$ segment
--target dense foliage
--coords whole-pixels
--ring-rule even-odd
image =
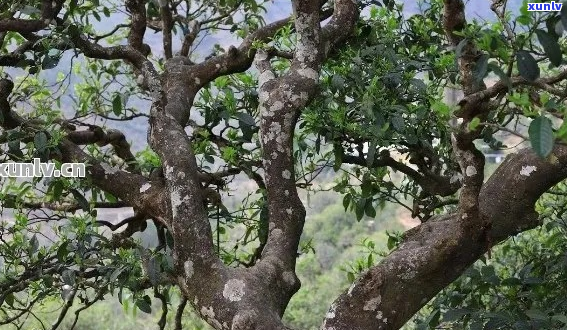
[[[467,21],[461,0],[432,0],[419,3],[418,12],[409,13],[396,1],[293,1],[295,15],[272,23],[268,17],[278,8],[270,1],[182,1],[40,0],[0,2],[0,158],[2,163],[41,161],[85,163],[87,178],[0,178],[0,324],[17,328],[87,328],[92,314],[87,309],[120,304],[127,314],[147,313],[128,327],[155,318],[160,328],[272,329],[315,328],[334,329],[399,329],[421,309],[406,329],[557,329],[567,326],[565,212],[565,173],[567,125],[564,121],[567,71],[563,68],[567,11],[528,13],[526,0],[516,12],[513,1],[493,0],[490,21]],[[503,164],[486,164],[482,152],[511,154]],[[402,213],[422,224],[406,232],[396,220]],[[453,90],[461,91],[454,103],[446,97]],[[219,36],[240,47],[217,44]],[[109,219],[106,209],[113,209],[120,219]]]

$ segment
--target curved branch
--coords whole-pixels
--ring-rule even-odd
[[[253,42],[266,42],[275,35],[278,30],[285,26],[290,22],[290,18],[286,18],[272,23],[262,27],[244,39],[238,48],[231,46],[225,54],[217,56],[196,65],[185,67],[186,75],[197,78],[199,82],[196,87],[200,88],[217,78],[221,76],[244,71],[251,67],[256,51],[253,47]]]
[[[529,149],[525,149],[518,153],[507,158],[483,186],[479,199],[479,214],[477,219],[469,219],[473,215],[454,213],[437,217],[407,232],[401,245],[380,263],[356,280],[354,284],[335,301],[326,317],[323,329],[350,330],[376,329],[385,330],[399,329],[406,322],[423,306],[441,290],[455,280],[459,275],[494,245],[516,234],[540,225],[537,214],[534,208],[537,200],[544,192],[567,177],[567,146],[556,146],[552,153],[559,159],[553,164],[541,159]],[[468,226],[471,221],[480,225],[474,227]],[[524,170],[529,167],[532,171],[529,175]]]
[[[535,87],[539,89],[547,91],[552,94],[561,97],[566,97],[567,95],[564,89],[557,88],[552,86],[567,78],[567,69],[555,75],[545,78],[540,78],[533,81],[529,81],[520,76],[510,77],[510,83],[512,87],[516,87],[525,85]],[[458,104],[462,107],[476,104],[490,99],[508,91],[508,84],[504,81],[500,80],[487,89],[465,96]]]
[[[479,206],[478,198],[484,179],[484,170],[485,162],[484,155],[478,150],[473,142],[481,133],[481,129],[469,130],[469,123],[476,117],[484,122],[490,109],[490,102],[478,102],[468,107],[462,107],[456,112],[456,116],[464,120],[451,136],[452,148],[463,174],[462,187],[459,198],[459,212],[470,215],[472,219],[477,219]],[[487,89],[483,81],[478,82],[475,76],[476,63],[481,53],[473,42],[465,40],[460,33],[466,27],[465,6],[462,0],[444,0],[443,24],[445,32],[452,46],[456,48],[462,41],[466,42],[458,61],[459,72],[462,78],[461,83],[464,95],[469,95]]]
[[[80,162],[87,165],[87,173],[94,184],[103,190],[111,193],[115,196],[129,205],[137,208],[140,212],[159,219],[163,222],[163,209],[165,206],[165,201],[161,193],[163,186],[158,183],[151,183],[141,175],[124,171],[99,161],[86,153],[78,146],[69,139],[63,138],[57,146],[61,152],[61,161],[71,163]],[[9,129],[21,126],[28,125],[27,121],[11,110],[8,98],[14,86],[13,82],[7,79],[0,79],[0,111],[4,122],[0,122],[0,126]]]
[[[100,146],[111,144],[115,151],[117,156],[121,158],[126,163],[128,171],[137,174],[141,174],[139,167],[137,165],[137,161],[130,149],[130,145],[127,141],[123,133],[118,130],[112,129],[108,130],[108,132],[104,132],[101,127],[91,126],[92,130],[86,131],[78,131],[70,132],[67,136],[72,142],[78,145],[89,144],[93,144],[95,143]]]
[[[366,158],[349,155],[343,155],[343,163],[352,164],[371,168],[382,167],[389,167],[406,175],[412,179],[428,194],[433,196],[437,195],[442,196],[450,196],[457,192],[461,185],[459,181],[451,178],[431,173],[425,175],[402,163],[395,160],[387,153],[381,153],[380,157],[376,157],[372,164],[368,164]]]
[[[54,22],[54,20],[60,11],[65,0],[41,0],[41,19],[32,19],[28,20],[26,19],[12,18],[0,20],[0,32],[12,31],[20,33],[31,33],[39,31],[47,27]]]
[[[82,209],[82,206],[78,204],[54,203],[39,202],[41,203],[25,203],[21,206],[24,208],[31,209],[42,209],[42,208],[54,211],[69,212],[74,212]],[[118,202],[98,202],[94,204],[93,208],[117,208],[126,207],[129,205],[120,201]]]
[[[65,302],[56,320],[53,324],[50,330],[54,330],[58,328],[61,324],[61,323],[64,319],[69,309],[73,304],[77,290],[78,283],[71,290],[71,292],[68,297],[65,298]]]
[[[129,32],[128,39],[128,44],[139,52],[148,56],[146,47],[144,46],[143,39],[145,34],[146,26],[146,14],[145,1],[141,0],[126,0],[125,2],[126,8],[131,16],[131,28]]]
[[[172,47],[172,39],[173,19],[171,10],[168,5],[170,1],[166,0],[159,1],[162,20],[163,46],[165,59],[169,59],[173,56]]]
[[[179,304],[176,311],[175,318],[175,330],[182,330],[182,323],[183,313],[188,301],[187,298],[186,298],[182,296]]]

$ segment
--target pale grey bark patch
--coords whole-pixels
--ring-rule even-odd
[[[466,175],[469,176],[473,176],[477,174],[477,171],[475,167],[471,165],[469,165],[468,167],[467,165],[466,171]]]
[[[106,175],[107,174],[116,174],[119,170],[119,168],[117,167],[111,166],[106,163],[101,163],[101,167],[102,167]]]
[[[184,269],[187,279],[191,279],[194,274],[194,266],[192,261],[191,260],[187,260],[184,264]]]
[[[241,300],[244,297],[245,293],[245,282],[239,279],[231,279],[224,285],[223,296],[223,297],[227,299],[232,302],[236,302]]]
[[[363,310],[368,311],[375,311],[381,303],[382,299],[380,295],[378,295],[378,296],[367,301],[366,302],[363,308]]]
[[[538,169],[537,168],[536,166],[522,166],[522,168],[520,172],[520,175],[527,176],[529,176]]]
[[[146,183],[144,184],[140,187],[139,193],[143,193],[151,188],[151,184],[150,183]]]

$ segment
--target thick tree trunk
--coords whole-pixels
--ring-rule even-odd
[[[463,214],[450,214],[437,217],[407,232],[403,243],[379,264],[364,274],[345,292],[334,302],[326,317],[323,329],[332,330],[368,330],[372,329],[391,330],[399,329],[403,325],[432,298],[461,274],[492,246],[516,234],[539,225],[538,215],[534,209],[534,204],[541,195],[550,188],[567,177],[567,167],[563,166],[567,160],[567,146],[557,146],[552,153],[558,158],[553,164],[536,156],[531,149],[526,149],[515,155],[509,156],[483,186],[479,200],[480,217],[475,219]]]

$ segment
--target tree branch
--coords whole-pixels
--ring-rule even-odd
[[[91,126],[92,130],[86,131],[78,131],[70,132],[67,136],[70,141],[78,145],[89,144],[96,144],[100,146],[111,144],[119,158],[120,157],[126,163],[128,171],[132,173],[141,174],[139,167],[137,165],[137,161],[130,149],[130,145],[127,141],[123,133],[117,130],[113,129],[108,130],[108,132],[104,132],[101,127]]]
[[[61,152],[61,161],[69,163],[79,162],[87,165],[87,173],[94,184],[103,190],[111,193],[118,198],[143,213],[159,219],[165,223],[163,219],[163,209],[165,206],[164,198],[161,193],[163,187],[159,182],[151,183],[141,175],[124,171],[99,161],[87,154],[69,139],[63,138],[57,146]],[[21,126],[28,125],[27,121],[11,110],[8,98],[13,88],[13,82],[7,79],[0,79],[0,111],[4,120],[0,124],[3,128],[12,129]]]
[[[172,35],[173,21],[171,9],[169,7],[169,0],[160,0],[159,3],[160,10],[162,21],[163,44],[164,54],[165,59],[169,59],[173,57],[172,46]]]
[[[126,9],[127,9],[131,16],[131,26],[128,37],[128,44],[134,49],[146,56],[150,53],[145,45],[144,46],[143,39],[145,34],[146,26],[146,16],[145,1],[141,0],[125,0]]]
[[[405,174],[412,179],[429,195],[433,196],[437,195],[442,196],[450,196],[457,192],[461,185],[459,180],[455,180],[449,177],[437,175],[433,173],[423,174],[404,164],[393,159],[388,152],[381,152],[379,158],[376,157],[372,164],[368,164],[366,158],[358,156],[348,155],[343,155],[343,163],[352,164],[371,168],[382,167],[386,166]]]
[[[471,219],[478,219],[478,198],[484,179],[484,167],[485,163],[484,156],[476,147],[473,142],[481,133],[480,127],[469,132],[469,123],[476,117],[484,121],[490,109],[489,102],[478,102],[470,107],[463,107],[456,113],[457,117],[463,118],[463,122],[451,136],[452,146],[463,175],[463,180],[459,200],[459,209],[461,213],[472,215]],[[462,88],[465,95],[470,95],[487,88],[483,81],[477,82],[474,72],[480,52],[472,41],[467,41],[458,60]],[[444,5],[443,23],[445,32],[453,47],[457,47],[464,38],[457,33],[464,29],[467,23],[465,16],[465,7],[462,0],[444,0]]]
[[[471,215],[456,213],[436,217],[406,233],[401,245],[381,262],[357,279],[354,284],[335,301],[326,317],[323,329],[348,330],[361,330],[370,329],[391,330],[398,329],[443,288],[452,282],[493,245],[521,232],[540,225],[535,209],[535,201],[547,190],[567,177],[567,169],[564,165],[567,161],[567,146],[556,146],[552,153],[559,158],[554,164],[541,159],[529,149],[525,149],[518,153],[507,158],[483,186],[479,199],[479,219],[470,219]],[[471,221],[475,223],[484,223],[487,225],[472,227],[467,224]],[[527,167],[533,170],[530,174],[526,174]]]
[[[0,20],[0,32],[12,31],[20,33],[31,33],[39,31],[54,23],[54,19],[59,13],[64,2],[63,0],[58,0],[54,1],[48,0],[41,0],[41,18],[36,20],[30,20],[15,18]]]
[[[67,212],[74,212],[82,209],[81,205],[73,203],[74,204],[68,203],[55,203],[39,202],[37,203],[23,203],[23,207],[29,209],[42,209],[42,208],[54,211]],[[98,202],[94,204],[94,208],[115,208],[128,207],[128,204],[118,201],[120,202]]]

